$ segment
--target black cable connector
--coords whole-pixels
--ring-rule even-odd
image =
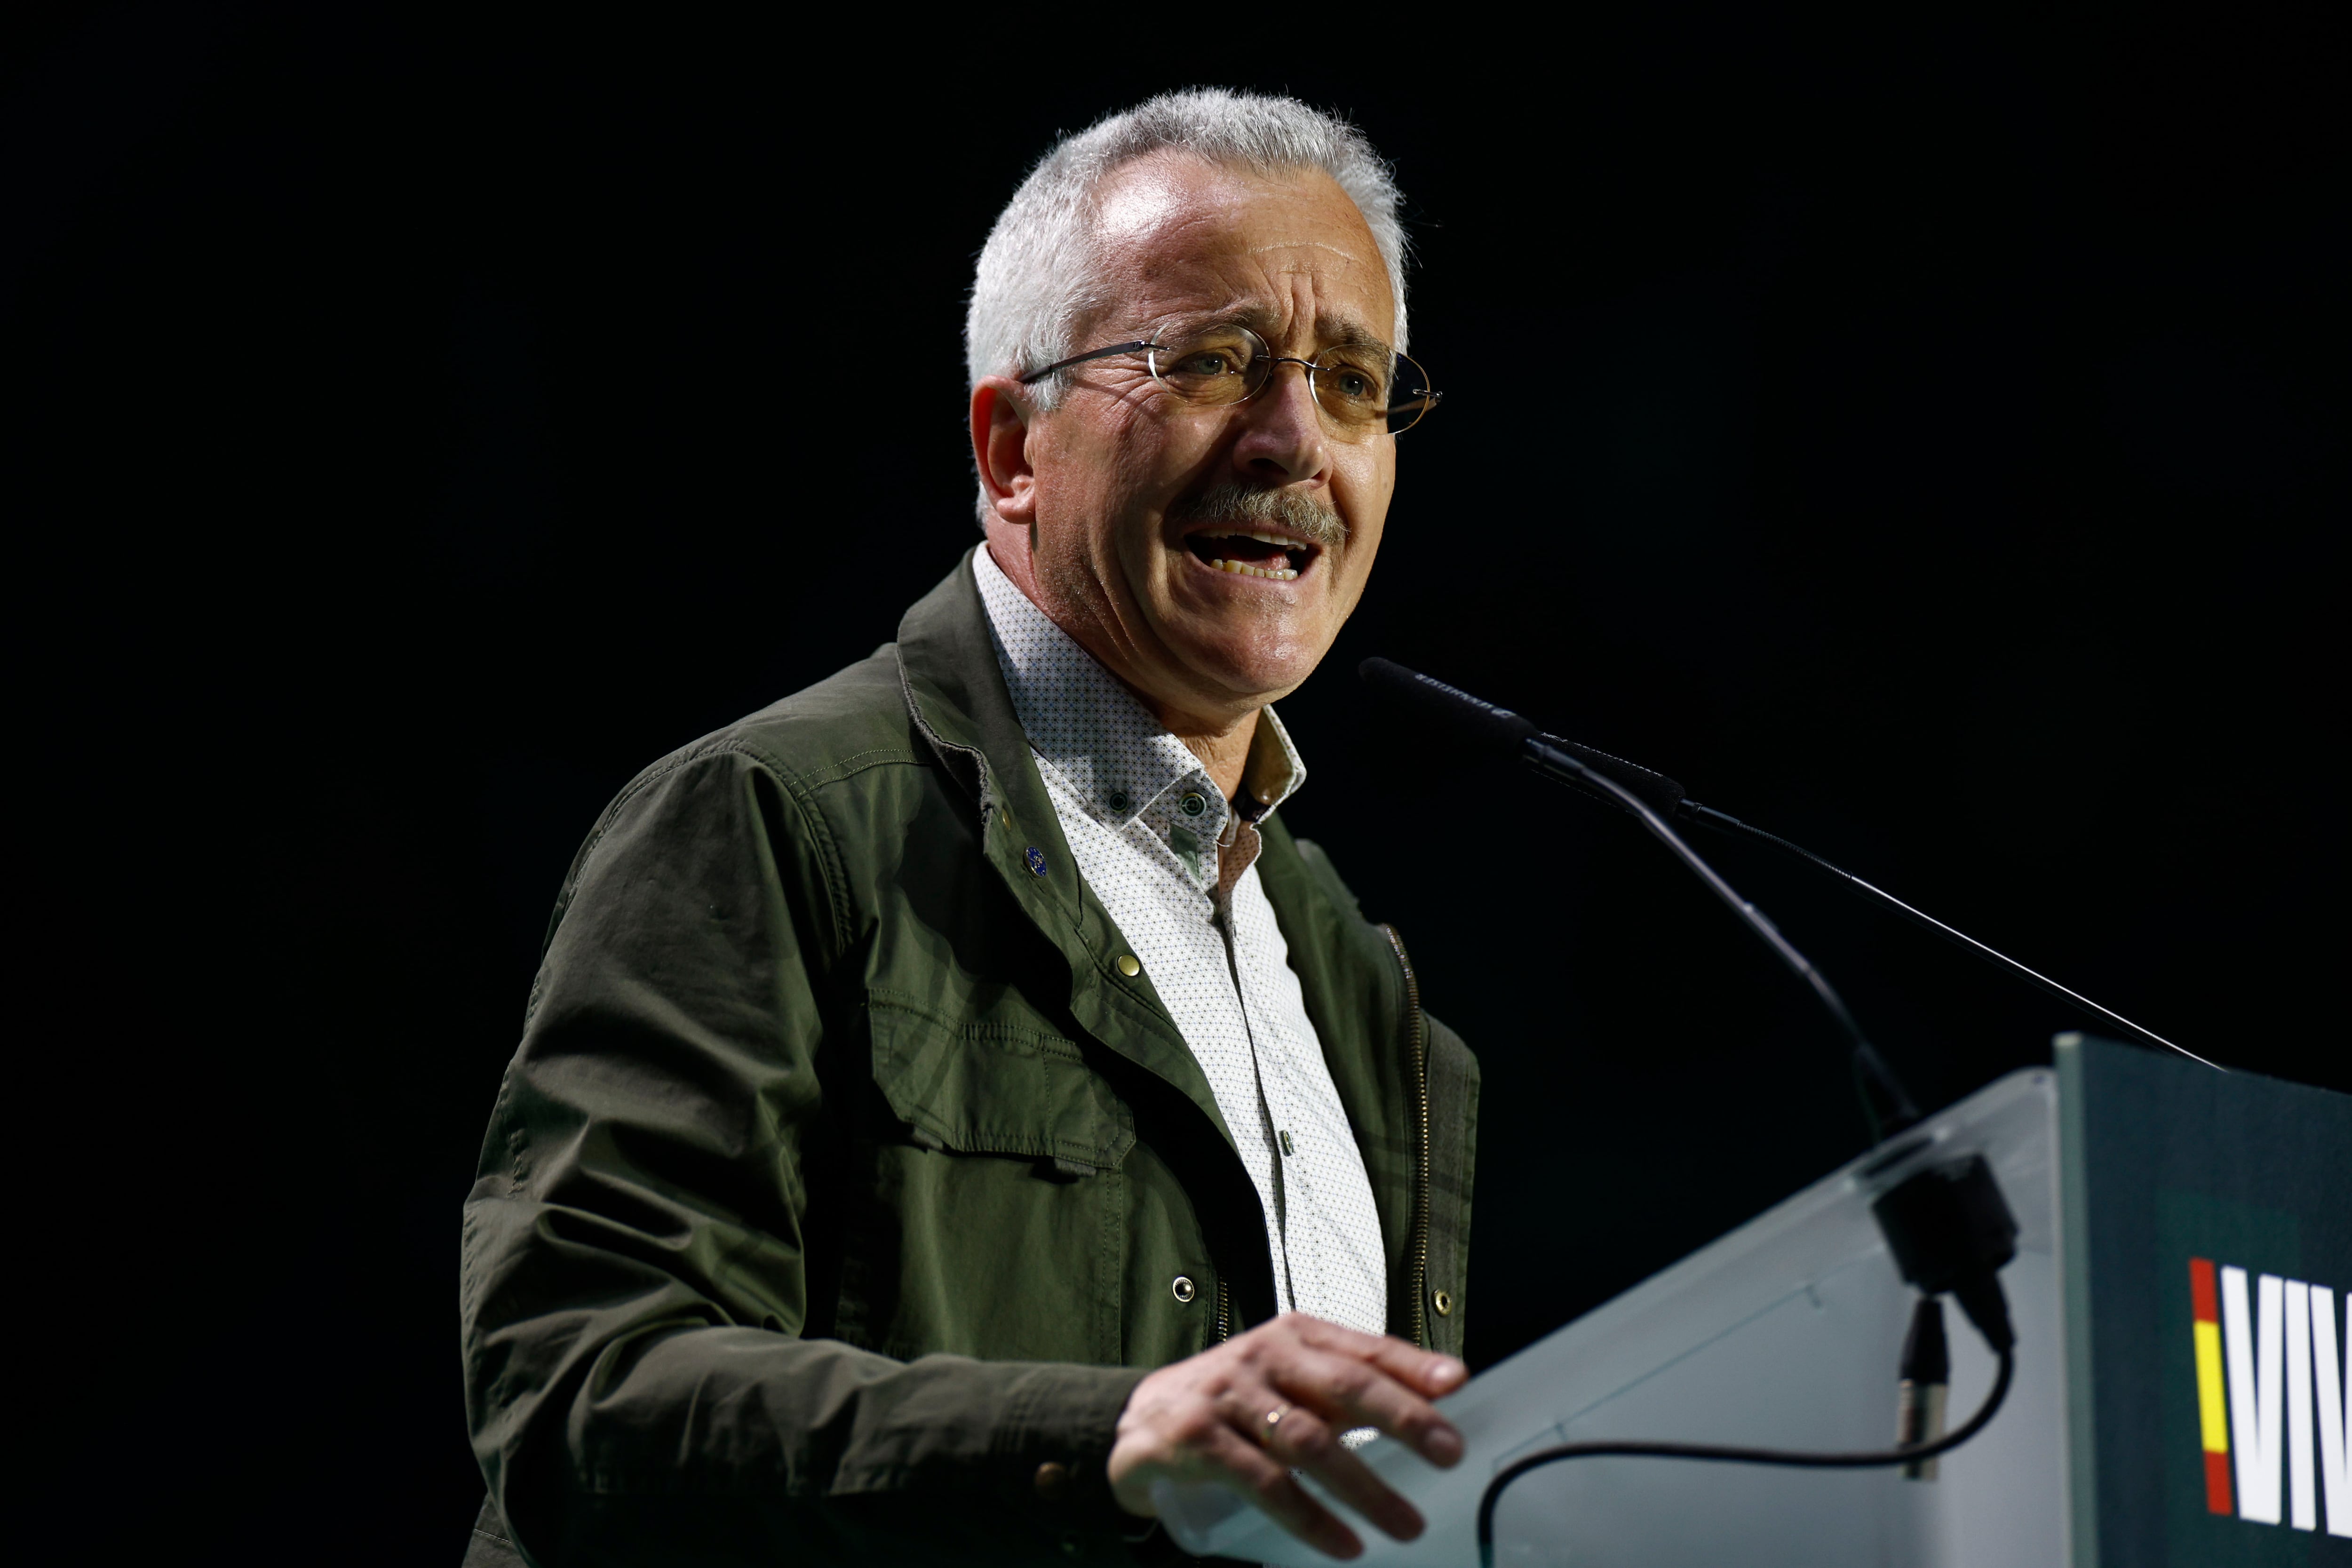
[[[1990,1348],[2004,1352],[2014,1344],[2014,1334],[1997,1272],[2015,1257],[2018,1226],[1982,1154],[1970,1154],[1920,1170],[1878,1197],[1871,1205],[1903,1279],[1926,1294],[1951,1293]]]
[[[1896,1438],[1898,1447],[1917,1447],[1942,1437],[1949,1377],[1949,1358],[1940,1297],[1925,1293],[1918,1299],[1906,1340],[1899,1371]],[[1900,1474],[1908,1480],[1937,1479],[1937,1459],[1915,1458],[1902,1467]]]

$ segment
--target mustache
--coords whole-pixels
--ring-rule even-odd
[[[1295,491],[1273,489],[1227,479],[1172,504],[1166,514],[1170,521],[1184,526],[1199,523],[1231,525],[1254,524],[1282,528],[1328,550],[1344,545],[1349,534],[1347,523],[1330,508]]]

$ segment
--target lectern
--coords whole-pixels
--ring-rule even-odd
[[[1440,1472],[1385,1438],[1360,1450],[1368,1463],[1422,1509],[1430,1529],[1414,1543],[1394,1543],[1358,1521],[1369,1563],[1471,1568],[1475,1510],[1488,1480],[1519,1457],[1557,1443],[1638,1438],[1818,1449],[1885,1448],[1895,1441],[1896,1367],[1913,1302],[1870,1211],[1873,1199],[1927,1165],[1976,1152],[1990,1163],[2020,1227],[2017,1256],[2001,1274],[2020,1342],[2014,1386],[1990,1426],[1919,1480],[1890,1469],[1810,1470],[1653,1458],[1589,1458],[1528,1472],[1504,1493],[1495,1519],[1497,1564],[1622,1568],[2143,1568],[2352,1561],[2352,1098],[2068,1034],[2056,1037],[2054,1068],[2021,1071],[1996,1082],[1477,1377],[1441,1404],[1468,1443],[1460,1466]],[[1289,1565],[1328,1563],[1226,1491],[1166,1487],[1157,1495],[1169,1528],[1193,1552]],[[1988,1392],[1994,1359],[1955,1313],[1948,1411],[1956,1426]]]

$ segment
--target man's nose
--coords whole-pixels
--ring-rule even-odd
[[[1267,384],[1242,408],[1245,425],[1234,448],[1235,465],[1257,482],[1287,484],[1319,479],[1328,465],[1328,438],[1306,368],[1292,360],[1273,364]]]

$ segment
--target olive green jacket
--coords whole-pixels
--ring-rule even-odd
[[[461,1310],[467,1417],[490,1493],[470,1561],[555,1563],[777,1561],[1131,1561],[1145,1525],[1116,1509],[1102,1473],[1117,1418],[1138,1379],[1275,1311],[1262,1209],[1202,1072],[1145,973],[1122,973],[1123,938],[1078,873],[1002,680],[968,557],[872,658],[661,761],[630,783],[595,825],[568,875],[464,1214]],[[1422,1011],[1412,970],[1391,931],[1368,924],[1321,851],[1268,819],[1257,866],[1369,1173],[1387,1247],[1391,1332],[1459,1353],[1478,1072],[1462,1041]]]

